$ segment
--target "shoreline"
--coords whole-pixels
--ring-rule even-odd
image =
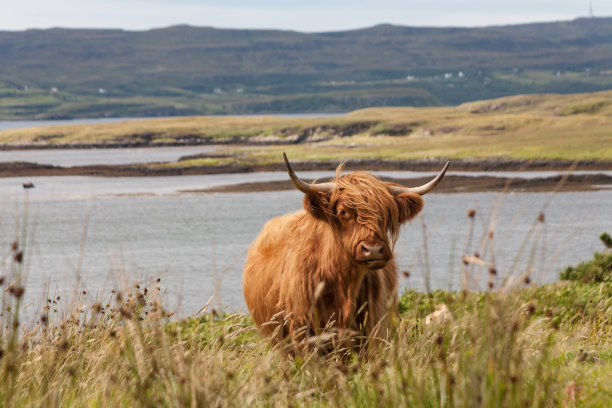
[[[612,176],[601,174],[583,174],[555,175],[530,179],[518,178],[511,174],[507,177],[453,175],[452,171],[470,172],[503,171],[515,172],[524,171],[554,171],[563,172],[571,169],[577,171],[612,171],[612,162],[591,160],[573,162],[558,160],[511,160],[495,158],[487,159],[451,160],[451,174],[446,175],[434,192],[443,193],[499,192],[596,191],[612,189]],[[152,177],[246,173],[270,171],[286,171],[286,166],[282,163],[257,165],[234,163],[216,166],[176,167],[161,165],[157,163],[122,165],[99,165],[64,167],[23,162],[0,162],[0,178],[21,177],[25,178],[47,176],[132,177]],[[440,171],[446,159],[426,159],[395,161],[390,160],[369,159],[365,160],[352,160],[345,163],[343,171]],[[181,193],[239,193],[289,190],[294,188],[289,179],[285,180],[254,182],[213,187],[206,189],[182,190]],[[296,171],[330,171],[330,177],[334,175],[339,162],[312,162],[296,161],[291,163]],[[388,181],[407,186],[424,184],[430,180],[427,176],[407,179],[383,178]]]
[[[520,178],[483,176],[479,177],[447,175],[431,193],[463,193],[496,192],[589,192],[605,190],[612,190],[612,177],[600,174],[593,174],[589,175],[570,175],[565,178],[561,175],[549,177],[526,179]],[[179,193],[201,193],[205,194],[220,193],[241,193],[281,191],[294,189],[293,183],[289,180],[253,182],[213,187],[205,189],[180,190]],[[400,179],[384,177],[383,180],[410,187],[427,183],[431,178],[423,177],[407,179]],[[326,178],[318,181],[326,182]],[[304,179],[309,182],[312,180]]]
[[[187,166],[181,167],[171,166],[172,163],[147,163],[112,165],[94,165],[66,167],[18,161],[12,162],[0,162],[0,177],[70,176],[129,177],[142,177],[244,173],[273,171],[286,171],[285,165],[279,159],[278,163],[263,164],[233,163],[214,166]],[[567,160],[533,160],[498,158],[487,158],[485,159],[451,159],[451,171],[483,172],[490,171],[563,171],[571,170],[580,171],[612,171],[612,161],[584,160],[571,161]],[[446,158],[428,158],[424,159],[396,160],[366,159],[352,159],[345,162],[343,169],[347,171],[439,171],[446,162]],[[292,160],[292,166],[297,171],[330,171],[334,173],[340,161],[320,162]],[[186,157],[178,160],[175,164],[190,158]]]

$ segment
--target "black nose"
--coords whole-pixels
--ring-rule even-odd
[[[376,245],[372,245],[365,243],[361,243],[359,256],[360,260],[378,260],[383,259],[383,251],[384,247],[382,244]]]

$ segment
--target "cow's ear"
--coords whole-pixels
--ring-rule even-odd
[[[421,196],[417,194],[413,193],[403,193],[395,197],[395,200],[398,206],[399,212],[399,223],[401,224],[406,222],[412,219],[417,215],[418,215],[423,208],[424,202]]]
[[[310,192],[305,194],[303,202],[303,206],[305,210],[315,217],[324,220],[328,220],[330,216],[330,198],[329,194],[325,193],[317,192]]]

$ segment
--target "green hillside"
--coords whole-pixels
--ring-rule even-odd
[[[100,116],[170,115],[318,111],[344,111],[374,106],[424,106],[449,105],[522,93],[572,93],[612,89],[612,18],[590,18],[561,22],[478,28],[434,28],[382,25],[360,30],[324,33],[305,33],[271,30],[236,30],[181,26],[144,31],[56,29],[0,33],[0,119]]]

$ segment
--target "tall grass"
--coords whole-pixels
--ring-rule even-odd
[[[472,292],[466,287],[460,291],[405,292],[399,299],[399,314],[389,342],[383,342],[369,357],[339,349],[325,355],[314,352],[289,357],[260,335],[247,314],[219,314],[205,307],[195,316],[175,321],[163,307],[159,280],[135,283],[91,300],[85,288],[70,301],[50,295],[32,322],[21,322],[25,285],[23,281],[25,226],[11,247],[5,249],[1,272],[2,306],[0,352],[0,404],[7,407],[52,406],[172,406],[351,406],[494,407],[605,406],[612,396],[612,282],[608,279],[598,282],[561,282],[540,287],[529,284],[524,270],[516,274],[520,280],[503,279],[493,274],[494,263],[485,250],[487,239],[480,241],[477,254],[467,245],[463,259],[464,274],[468,277],[482,267],[493,277],[490,291]],[[444,319],[426,319],[442,303],[447,309]],[[531,236],[531,245],[545,218],[537,216]]]

